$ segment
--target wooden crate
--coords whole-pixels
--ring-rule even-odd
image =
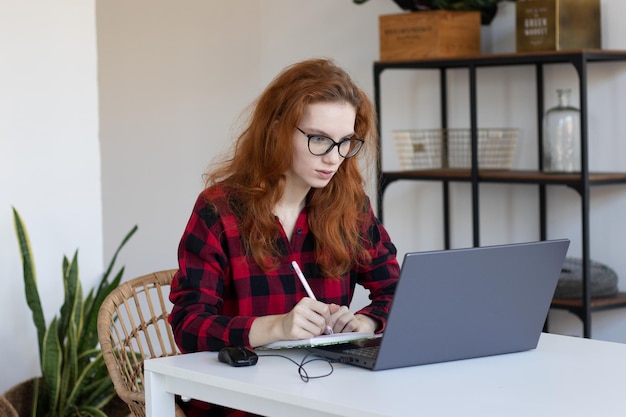
[[[547,51],[581,49],[601,49],[600,0],[516,0],[516,52]]]
[[[424,58],[471,56],[479,55],[481,46],[480,33],[480,12],[463,12],[440,10],[433,10],[379,16],[380,52],[380,61],[410,60]]]

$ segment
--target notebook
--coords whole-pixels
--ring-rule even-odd
[[[466,359],[524,351],[536,348],[565,258],[569,243],[567,239],[438,251],[407,253],[404,258],[399,279],[383,336],[379,339],[308,348],[311,352],[329,359],[374,370],[380,370]]]
[[[287,349],[302,348],[318,346],[323,346],[342,343],[358,341],[369,339],[375,339],[380,337],[381,335],[370,332],[349,332],[345,333],[339,333],[317,336],[306,339],[283,341],[279,341],[264,345],[256,348],[256,350]]]

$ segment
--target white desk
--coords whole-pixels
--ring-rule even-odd
[[[216,353],[204,352],[149,360],[145,362],[147,417],[174,416],[174,393],[274,417],[341,416],[367,417],[394,416],[400,417],[415,416],[443,417],[458,416],[502,417],[513,416],[527,417],[558,416],[623,416],[626,409],[626,345],[543,333],[537,350],[498,356],[375,372],[336,363],[333,375],[306,383],[301,381],[295,365],[283,358],[260,357],[257,366],[234,368],[218,362]],[[322,373],[328,365],[321,364],[306,367],[310,374]],[[303,351],[288,351],[290,356],[297,359],[303,356]]]

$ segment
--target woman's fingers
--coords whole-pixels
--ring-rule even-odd
[[[327,325],[331,325],[331,313],[328,305],[310,298],[305,297],[298,303],[286,317],[287,322],[286,325],[290,330],[288,331],[293,338],[298,339],[302,339],[319,335],[325,332]]]
[[[344,332],[352,332],[357,330],[359,324],[354,315],[348,308],[347,306],[340,306],[332,304],[330,308],[331,312],[332,312],[331,319],[333,323],[333,330],[335,333]]]

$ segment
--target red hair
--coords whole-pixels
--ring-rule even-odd
[[[359,161],[369,155],[370,159],[377,150],[376,121],[372,103],[345,71],[328,59],[313,59],[294,64],[281,72],[267,87],[254,104],[248,125],[238,139],[231,158],[222,162],[216,170],[206,174],[206,186],[221,182],[229,194],[232,208],[241,220],[241,229],[245,247],[259,265],[266,269],[275,267],[274,260],[282,254],[274,242],[279,228],[272,211],[284,190],[284,173],[290,168],[292,161],[292,138],[294,130],[302,117],[304,106],[311,103],[328,102],[348,103],[356,109],[355,134],[366,141],[357,157],[346,159],[326,187],[311,190],[307,201],[309,226],[316,239],[316,258],[325,276],[336,277],[345,273],[355,264],[367,262],[371,259],[365,249],[362,233],[362,222],[369,208]]]

